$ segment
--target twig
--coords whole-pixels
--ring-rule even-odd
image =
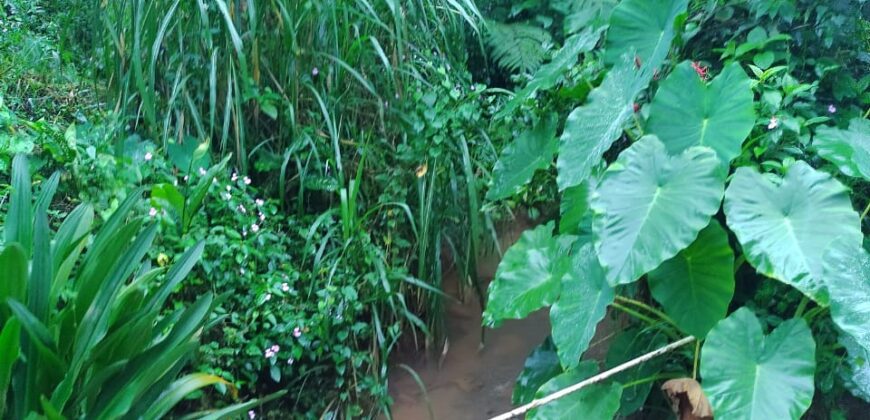
[[[662,355],[682,346],[695,341],[695,336],[688,336],[666,346],[658,349],[606,371],[571,386],[558,391],[540,399],[537,399],[525,405],[508,412],[492,418],[489,420],[508,420],[521,415],[534,408],[544,405],[561,398],[589,385],[602,381],[620,372],[624,371],[656,357]]]

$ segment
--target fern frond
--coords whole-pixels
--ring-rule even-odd
[[[552,43],[550,34],[544,29],[524,23],[514,23],[508,24],[492,21],[487,21],[487,43],[491,49],[494,60],[503,68],[511,72],[533,73],[541,64],[546,57]]]

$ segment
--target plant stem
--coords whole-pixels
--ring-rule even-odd
[[[645,383],[652,382],[662,379],[673,379],[683,377],[682,373],[675,372],[671,373],[662,373],[653,375],[630,382],[623,384],[623,390],[634,386],[641,385]]]
[[[801,317],[809,301],[809,299],[805,296],[803,296],[795,313],[794,317],[797,318]]]
[[[647,323],[652,326],[660,323],[657,320],[653,319],[634,310],[619,304],[620,303],[613,303],[612,305],[613,307],[622,311],[638,319]]]
[[[695,348],[693,365],[693,369],[692,378],[697,381],[697,375],[699,362],[700,344],[700,340],[695,341]]]
[[[650,313],[654,314],[664,321],[676,327],[676,325],[674,321],[664,313],[656,309],[655,308],[640,301],[625,297],[621,296],[616,296],[616,300],[618,300],[624,303],[630,304],[645,310]]]
[[[867,206],[866,206],[861,215],[860,220],[863,221],[863,219],[868,215],[866,214],[870,213],[870,202],[868,202]]]

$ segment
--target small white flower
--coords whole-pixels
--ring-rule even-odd
[[[240,274],[244,275],[246,272],[247,271],[243,268],[240,268]]]
[[[266,294],[265,297],[265,301],[270,301],[272,296],[271,294]]]
[[[234,172],[231,177],[231,181],[235,181],[239,178],[238,177],[237,173]]]
[[[248,413],[249,419],[254,420],[256,416],[256,412],[255,414],[254,410],[249,410]]]
[[[232,187],[230,185],[226,185],[225,187],[227,192],[231,191]]]
[[[259,213],[259,217],[260,221],[264,221],[265,219],[265,213],[264,215],[261,211],[261,213]]]
[[[284,282],[286,283],[282,283],[281,287],[282,291],[287,292],[289,292],[290,288],[288,283]]]
[[[768,126],[768,130],[772,130],[778,127],[779,123],[779,122],[776,116],[772,116],[770,119]]]
[[[224,194],[224,195],[226,199],[226,200],[230,200],[232,198],[232,194],[228,192],[227,192],[225,193]]]
[[[243,204],[239,204],[238,208],[240,212],[244,214],[246,213],[246,209]]]
[[[294,363],[294,359],[292,357],[287,359],[287,363],[288,365],[292,365]]]
[[[185,175],[183,178],[183,179],[186,183],[189,179],[189,176]]]
[[[272,346],[271,347],[272,352],[276,353],[280,350],[280,346],[276,344]]]
[[[199,170],[200,175],[202,176],[206,175],[207,172],[206,171],[203,167],[200,167]]]
[[[251,230],[253,233],[257,233],[258,232],[260,228],[259,225],[255,224],[252,224],[251,226]]]
[[[832,114],[836,113],[837,109],[834,104],[830,104],[827,109],[830,114]]]
[[[146,152],[144,156],[145,161],[150,161],[153,157],[152,153],[150,152]]]
[[[263,206],[264,202],[264,200],[260,199],[256,199],[255,202],[257,206]]]
[[[154,217],[156,216],[158,212],[156,208],[151,207],[149,211],[149,215],[150,217]]]
[[[251,183],[251,179],[247,176],[243,178],[243,181],[245,185],[250,185]]]
[[[302,331],[299,327],[295,327],[293,331],[293,336],[297,338],[301,336],[302,335]]]

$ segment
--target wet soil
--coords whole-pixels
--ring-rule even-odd
[[[447,302],[446,315],[447,347],[444,353],[440,347],[439,354],[411,352],[395,357],[389,380],[389,391],[395,402],[392,412],[395,420],[439,419],[460,420],[487,419],[512,409],[511,398],[515,381],[528,354],[546,338],[550,330],[548,310],[537,311],[525,319],[505,322],[498,328],[485,330],[485,345],[481,345],[481,310],[476,298],[468,297],[465,302]],[[478,275],[486,285],[493,277],[499,260],[497,253],[479,258]],[[506,250],[529,225],[521,222],[513,225],[500,235],[501,247]],[[445,274],[444,284],[447,293],[456,296],[456,272]],[[397,365],[405,364],[414,370],[425,387],[425,393],[410,373]],[[594,357],[597,349],[593,348],[589,353]]]

